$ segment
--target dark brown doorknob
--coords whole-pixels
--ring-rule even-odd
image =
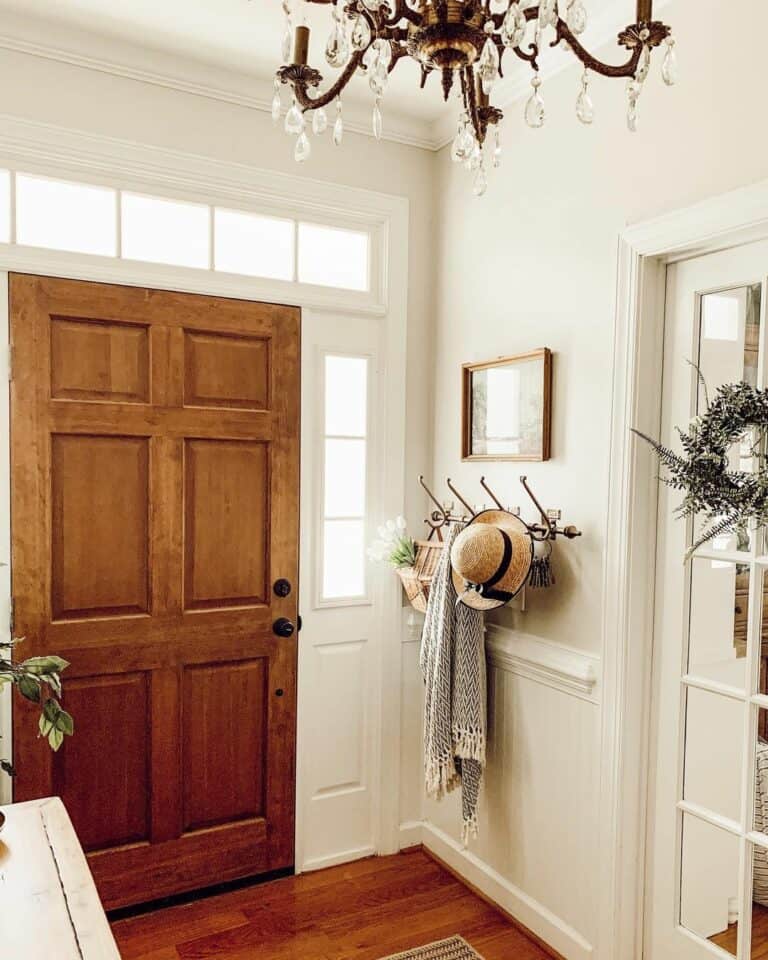
[[[273,622],[273,630],[274,634],[282,638],[289,638],[295,633],[295,626],[292,621],[284,617],[282,617]]]

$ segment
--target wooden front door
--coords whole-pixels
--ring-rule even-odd
[[[297,623],[299,444],[299,311],[295,308],[74,281],[12,275],[10,293],[14,373],[11,389],[13,585],[17,635],[26,637],[20,655],[56,653],[72,663],[65,675],[64,704],[75,720],[75,733],[55,756],[38,740],[35,711],[18,708],[14,716],[15,800],[61,795],[88,855],[105,908],[109,909],[293,865],[297,636],[278,637],[272,625],[280,618]],[[274,585],[279,578],[292,584],[288,595]]]

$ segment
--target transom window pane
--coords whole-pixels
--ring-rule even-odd
[[[239,274],[290,281],[294,278],[295,221],[268,217],[226,209],[215,208],[215,270]]]
[[[369,234],[308,223],[299,223],[298,244],[298,280],[303,283],[361,291],[369,290]]]
[[[210,207],[202,205],[187,203],[128,193],[122,193],[122,251],[124,258],[165,264],[197,268],[208,268],[210,256]]]
[[[324,403],[323,476],[324,490],[322,531],[323,547],[322,556],[321,601],[350,600],[366,597],[365,539],[367,503],[368,358],[326,355],[324,359]]]
[[[115,190],[83,184],[18,174],[16,178],[16,240],[18,244],[79,253],[113,256],[117,254],[117,194]]]

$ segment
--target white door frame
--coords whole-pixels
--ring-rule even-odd
[[[648,448],[637,443],[629,428],[636,427],[656,437],[660,428],[665,266],[673,260],[768,237],[768,179],[625,230],[619,238],[606,544],[604,563],[602,644],[603,682],[600,781],[600,832],[597,874],[600,893],[597,956],[600,960],[639,960],[643,955],[645,850],[653,624],[658,465]]]
[[[383,405],[385,409],[381,512],[385,517],[404,513],[405,477],[405,409],[409,210],[408,199],[114,139],[1,115],[0,120],[0,167],[248,211],[308,219],[335,226],[369,230],[375,250],[372,259],[370,292],[364,294],[302,284],[229,275],[210,270],[169,267],[112,258],[63,253],[0,243],[0,378],[5,379],[9,322],[7,273],[18,272],[294,305],[306,311],[321,310],[376,317],[384,326],[382,365],[386,371]],[[376,848],[378,853],[394,853],[399,847],[400,719],[400,642],[384,643],[378,665],[381,690],[375,777],[381,796],[376,798]],[[0,388],[0,562],[10,562],[10,486],[8,390]],[[401,629],[400,591],[395,578],[389,578],[390,587],[382,601],[382,627],[385,636],[399,637]],[[9,638],[10,568],[0,566],[0,644]],[[9,689],[0,692],[0,752],[11,753],[11,698]],[[0,775],[0,803],[10,801],[8,778]],[[301,835],[301,810],[297,803],[297,837]],[[297,758],[300,763],[302,732],[299,728]]]

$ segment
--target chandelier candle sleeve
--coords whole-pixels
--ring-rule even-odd
[[[306,66],[308,62],[310,33],[309,26],[301,25],[296,27],[295,35],[293,64]]]
[[[636,128],[637,102],[648,73],[652,50],[668,42],[663,75],[668,86],[676,79],[676,64],[670,27],[653,18],[653,0],[636,0],[636,20],[618,34],[618,47],[626,52],[620,63],[602,61],[589,52],[580,40],[587,21],[587,0],[543,0],[531,4],[522,0],[398,0],[303,0],[325,6],[329,13],[325,61],[337,74],[331,83],[325,85],[317,64],[309,63],[309,27],[297,26],[294,36],[293,62],[277,69],[277,82],[291,86],[298,111],[317,111],[339,99],[354,77],[363,77],[374,97],[374,136],[381,136],[381,111],[390,75],[402,59],[409,58],[418,64],[422,89],[434,74],[446,102],[456,90],[460,103],[457,133],[452,154],[454,161],[463,162],[476,174],[476,194],[484,193],[487,166],[498,166],[500,154],[494,145],[498,137],[487,135],[498,128],[504,114],[492,101],[496,86],[513,57],[529,65],[533,73],[535,127],[544,123],[543,102],[540,93],[540,57],[548,48],[563,45],[590,74],[628,82],[629,128]],[[583,79],[577,114],[582,123],[592,123],[594,109]],[[282,0],[289,25],[296,0]]]

